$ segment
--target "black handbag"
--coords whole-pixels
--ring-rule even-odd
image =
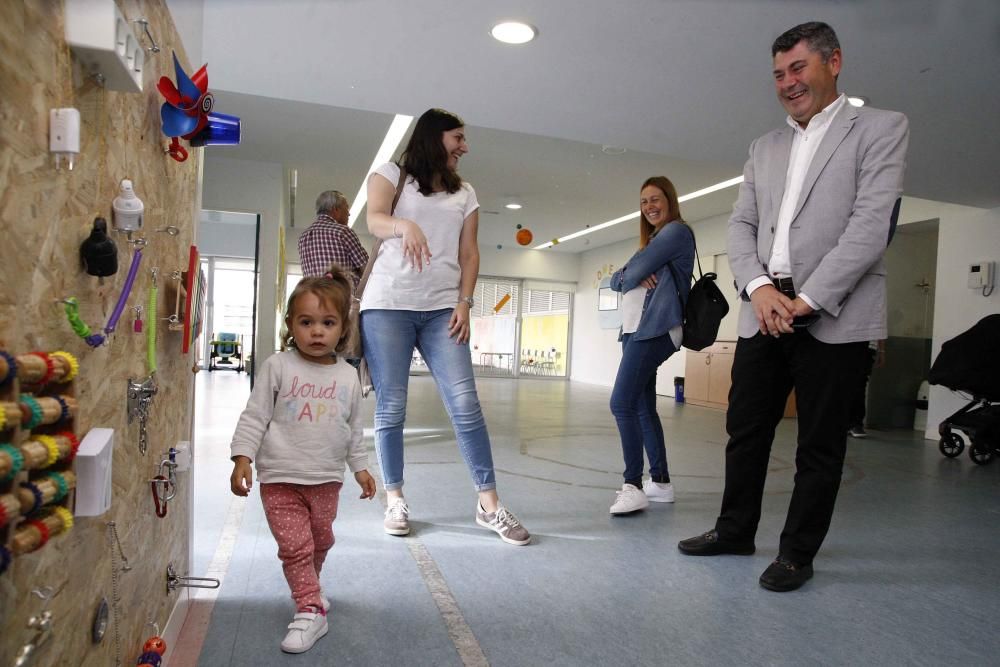
[[[703,274],[693,230],[688,227],[691,232],[695,250],[695,257],[698,267],[699,278],[695,280],[693,273],[690,279],[694,281],[685,304],[680,294],[678,277],[672,262],[668,263],[675,282],[678,300],[680,302],[683,314],[683,331],[682,346],[694,351],[699,351],[713,344],[716,340],[722,319],[729,313],[729,305],[717,283],[717,274],[713,272]]]

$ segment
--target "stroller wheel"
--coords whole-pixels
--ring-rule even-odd
[[[950,458],[954,458],[960,455],[965,448],[965,444],[961,436],[953,432],[951,432],[941,437],[939,444],[939,448],[942,454]]]
[[[991,462],[994,456],[992,449],[987,444],[980,441],[973,441],[969,453],[970,458],[977,464],[981,465],[985,465]]]

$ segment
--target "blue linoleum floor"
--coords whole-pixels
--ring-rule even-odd
[[[816,577],[797,593],[777,594],[760,589],[756,579],[774,556],[792,485],[795,420],[785,420],[778,431],[754,557],[690,558],[677,552],[676,541],[711,528],[720,505],[725,437],[722,412],[659,399],[677,502],[627,517],[608,516],[622,465],[616,430],[607,407],[610,389],[582,384],[536,380],[481,379],[478,386],[492,436],[500,496],[534,534],[531,547],[511,547],[474,523],[475,495],[430,377],[411,378],[407,444],[406,492],[416,543],[382,534],[380,502],[361,501],[352,479],[345,484],[333,547],[321,578],[332,603],[329,634],[304,656],[283,655],[278,646],[294,611],[256,491],[248,501],[231,562],[216,605],[198,665],[462,665],[461,656],[446,622],[411,552],[427,550],[480,654],[489,665],[1000,665],[996,620],[1000,615],[995,556],[1000,552],[1000,461],[981,468],[964,456],[945,460],[933,443],[912,432],[873,433],[867,441],[850,440],[848,462],[831,532],[815,563]],[[230,500],[228,442],[250,387],[244,375],[201,373],[197,382],[195,573],[203,572],[216,550]],[[374,401],[364,404],[369,426]]]

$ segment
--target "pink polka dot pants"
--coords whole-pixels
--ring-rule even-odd
[[[335,541],[332,525],[336,517],[342,482],[331,482],[317,485],[306,485],[286,483],[266,483],[260,485],[261,498],[269,527],[278,545],[278,557],[282,561],[284,574],[299,611],[305,611],[308,606],[321,607],[319,576],[327,553]]]

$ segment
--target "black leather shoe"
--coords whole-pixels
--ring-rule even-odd
[[[680,541],[678,545],[679,550],[686,555],[703,556],[711,556],[728,554],[735,555],[752,555],[755,551],[755,544],[751,541],[730,541],[721,539],[717,531],[713,530],[701,535]]]
[[[798,589],[813,576],[813,567],[809,565],[798,565],[787,559],[779,556],[768,567],[760,577],[759,582],[762,587],[769,590],[779,592],[786,592]]]

